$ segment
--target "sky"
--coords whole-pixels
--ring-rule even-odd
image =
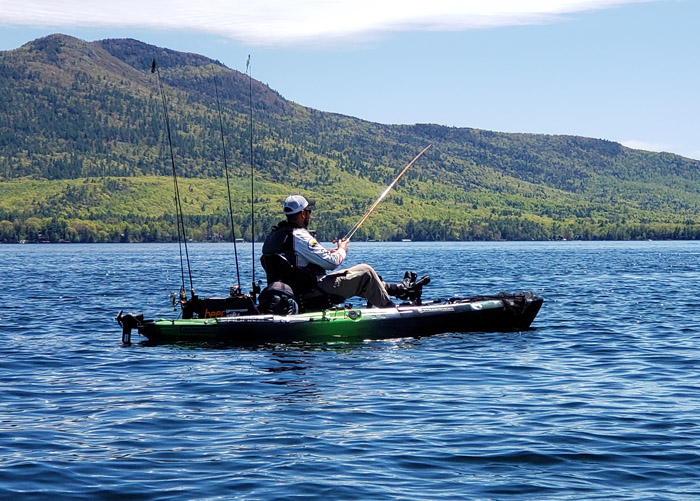
[[[132,38],[162,47],[205,55],[245,73],[247,56],[251,56],[250,74],[287,98],[305,106],[387,124],[427,123],[510,132],[578,135],[615,141],[634,148],[671,152],[700,160],[700,29],[700,0],[197,0],[112,0],[108,3],[79,0],[0,0],[0,50],[11,50],[37,38],[59,32],[90,41],[112,38]]]

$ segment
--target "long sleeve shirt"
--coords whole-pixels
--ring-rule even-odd
[[[297,260],[296,265],[301,268],[305,267],[310,263],[316,264],[325,270],[333,270],[339,267],[346,256],[346,252],[341,248],[329,250],[322,246],[308,230],[304,228],[295,228],[293,231],[293,247]]]

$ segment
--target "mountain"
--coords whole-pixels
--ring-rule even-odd
[[[233,211],[238,234],[250,239],[250,140],[252,112],[256,223],[255,238],[259,240],[279,217],[279,202],[291,191],[316,196],[320,205],[314,220],[323,238],[345,234],[407,163],[428,144],[434,145],[409,171],[357,235],[356,239],[566,239],[699,238],[700,162],[675,155],[630,149],[610,141],[582,137],[506,133],[426,124],[385,125],[312,109],[287,100],[269,87],[204,56],[168,50],[128,39],[87,42],[64,35],[52,35],[0,54],[0,241],[57,241],[172,240],[175,236],[171,161],[158,75],[162,80],[175,162],[190,239],[205,240],[227,239],[227,202],[217,95],[220,106],[233,192]],[[158,74],[151,73],[151,60],[157,60]]]

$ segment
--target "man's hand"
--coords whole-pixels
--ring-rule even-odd
[[[346,254],[347,254],[348,250],[348,245],[349,241],[341,238],[338,242],[338,249],[343,249]]]

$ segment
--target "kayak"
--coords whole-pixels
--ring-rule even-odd
[[[285,315],[260,314],[244,306],[244,301],[238,301],[240,307],[229,311],[221,310],[219,315],[201,315],[196,318],[147,320],[140,314],[117,315],[117,320],[122,327],[122,342],[129,345],[133,329],[153,343],[194,342],[212,342],[242,345],[300,342],[313,343],[344,342],[426,336],[447,332],[518,331],[529,329],[543,302],[543,298],[529,291],[516,294],[502,293],[498,295],[436,300],[417,305],[408,303],[389,308],[366,308],[340,307],[313,312]]]

